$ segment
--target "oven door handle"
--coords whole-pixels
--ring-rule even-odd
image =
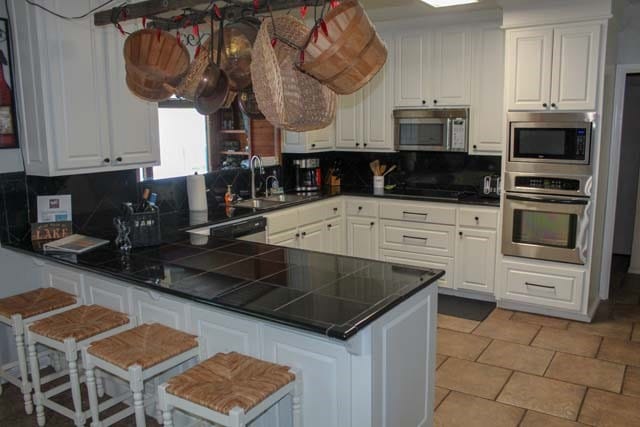
[[[587,205],[590,199],[584,198],[561,198],[545,196],[540,196],[526,195],[528,196],[510,194],[505,197],[509,200],[524,201],[559,204],[578,205]]]

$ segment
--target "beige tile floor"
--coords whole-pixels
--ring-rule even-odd
[[[602,305],[594,322],[589,324],[530,314],[497,309],[482,323],[439,315],[435,427],[489,427],[514,426],[527,427],[614,426],[625,427],[640,426],[640,276],[627,275],[613,295],[611,303]]]

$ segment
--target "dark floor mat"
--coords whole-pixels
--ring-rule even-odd
[[[439,294],[438,297],[438,313],[451,316],[477,321],[483,321],[496,307],[496,303],[465,298],[454,296]]]

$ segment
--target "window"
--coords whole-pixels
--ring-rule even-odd
[[[191,102],[174,99],[159,103],[158,114],[161,161],[161,165],[152,168],[152,173],[148,169],[143,172],[143,179],[159,179],[191,175],[195,173],[203,174],[209,172],[208,161],[208,140],[207,117],[198,113]]]

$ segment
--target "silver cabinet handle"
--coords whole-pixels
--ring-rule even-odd
[[[427,238],[418,237],[403,235],[403,240],[412,240],[421,242],[425,245],[427,244],[428,240]]]
[[[428,213],[419,213],[413,212],[403,211],[403,215],[409,215],[420,216],[424,216],[426,218],[428,215]]]
[[[555,286],[543,285],[527,282],[525,282],[526,287],[527,286],[538,287],[538,288],[551,289],[555,290],[556,288]]]

